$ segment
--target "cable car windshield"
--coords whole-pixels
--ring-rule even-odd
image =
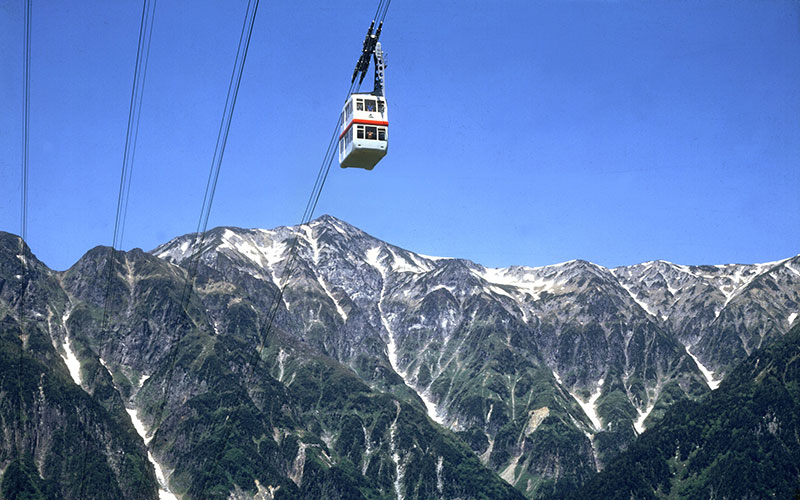
[[[355,100],[356,102],[356,111],[360,111],[373,112],[377,111],[381,113],[385,112],[385,103],[381,100],[359,98]]]

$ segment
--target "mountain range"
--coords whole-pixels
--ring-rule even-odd
[[[306,225],[268,230],[223,228],[176,238],[149,252],[93,248],[66,272],[48,270],[16,236],[0,232],[0,288],[2,471],[1,491],[27,491],[34,498],[399,498],[543,498],[578,492],[614,464],[681,405],[704,404],[740,365],[787,335],[800,312],[800,255],[768,264],[688,266],[659,261],[609,269],[581,260],[541,267],[487,268],[463,259],[424,256],[383,242],[332,216],[323,216]]]

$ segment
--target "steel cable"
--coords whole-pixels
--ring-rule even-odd
[[[25,296],[30,280],[27,257],[25,250],[27,238],[29,154],[30,104],[31,35],[32,19],[32,0],[27,0],[25,3],[23,41],[23,86],[22,109],[23,113],[22,134],[21,179],[20,187],[21,191],[19,255],[20,265],[20,290],[18,302],[18,319],[20,335],[20,339],[17,373],[17,409],[16,424],[14,428],[14,443],[18,457],[23,457],[20,430],[24,418],[23,409],[23,392],[22,388],[24,343],[22,339],[25,337]]]
[[[227,96],[205,192],[197,229],[190,247],[192,254],[189,259],[188,271],[181,298],[182,310],[189,316],[188,307],[198,270],[200,257],[202,251],[215,192],[220,173],[221,165],[228,137],[246,59],[253,31],[259,0],[249,0],[240,36]],[[166,385],[163,397],[154,420],[155,425],[160,425],[169,395],[177,359],[177,355],[183,335],[179,330],[177,338],[170,339],[169,359],[168,363],[170,367],[166,377]],[[200,494],[205,493],[207,475],[203,475],[203,479],[199,487]]]
[[[135,148],[138,137],[138,132],[147,65],[152,37],[152,25],[154,21],[157,0],[144,0],[141,17],[138,43],[130,101],[128,118],[115,217],[114,233],[107,263],[106,293],[104,299],[104,307],[100,330],[106,330],[109,312],[109,301],[113,276],[116,249],[121,247],[129,197],[135,152]]]
[[[260,0],[249,0],[247,7],[237,50],[217,139],[216,146],[210,169],[196,232],[190,248],[192,254],[189,259],[188,274],[183,289],[180,302],[182,311],[189,317],[188,307],[197,274],[204,239],[220,173],[222,161],[227,143],[244,67],[251,39],[258,6]],[[175,338],[170,339],[168,351],[169,355],[168,362],[169,368],[166,378],[166,386],[164,390],[164,394],[154,419],[154,425],[160,425],[169,395],[177,359],[178,348],[184,334],[179,330]]]
[[[298,238],[297,234],[293,239],[289,252],[289,256],[278,281],[279,293],[272,303],[263,332],[259,337],[259,344],[251,364],[254,373],[262,357],[267,338],[272,327],[287,287],[295,270],[295,261]],[[337,142],[339,132],[338,119],[335,127],[313,189],[308,201],[300,223],[300,227],[309,223],[313,217],[332,164],[336,149],[333,145]],[[373,22],[378,22],[378,27],[382,24],[386,16],[391,0],[380,0]],[[353,93],[358,93],[361,85],[354,80],[351,84],[345,100]]]
[[[136,144],[146,75],[146,71],[152,37],[152,27],[154,20],[157,0],[143,0],[142,10],[129,109],[115,217],[114,234],[106,263],[107,267],[106,284],[100,331],[105,332],[109,317],[109,302],[115,264],[116,248],[122,244],[122,235],[126,218]],[[88,443],[88,435],[84,432],[83,439],[83,455],[79,494],[79,498],[84,498],[87,473]]]
[[[295,260],[299,237],[295,236],[292,241],[287,262],[284,266],[278,282],[278,296],[274,297],[270,306],[266,322],[259,337],[259,344],[253,355],[253,359],[247,366],[251,376],[255,376],[258,365],[262,358],[266,340],[270,332],[284,295],[295,269]],[[337,119],[336,125],[329,141],[327,149],[319,170],[310,196],[306,204],[299,226],[307,225],[313,216],[329,173],[336,152],[339,133],[339,120]],[[225,446],[231,431],[231,425],[226,425],[225,439],[221,440],[211,468],[205,470],[213,470],[225,450]],[[345,100],[354,92],[360,91],[360,84],[353,81],[348,89]],[[200,489],[200,493],[205,493],[206,476],[205,475]],[[376,16],[379,15],[384,0],[380,0]],[[385,18],[386,10],[384,10],[381,18]],[[204,468],[207,463],[206,459],[203,463]],[[225,420],[226,424],[229,419],[230,415]],[[202,250],[198,249],[195,256]]]

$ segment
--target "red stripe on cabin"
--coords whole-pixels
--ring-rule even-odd
[[[364,119],[353,119],[348,125],[340,135],[339,140],[344,136],[354,123],[357,124],[373,125],[380,126],[388,126],[388,121],[362,120]]]

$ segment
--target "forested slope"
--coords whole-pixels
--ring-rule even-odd
[[[679,401],[667,411],[662,421],[646,432],[623,453],[610,462],[607,468],[592,479],[578,492],[567,498],[596,499],[654,499],[658,498],[719,499],[797,498],[800,491],[800,326],[795,326],[784,338],[755,352],[730,373],[718,389],[699,401]]]

